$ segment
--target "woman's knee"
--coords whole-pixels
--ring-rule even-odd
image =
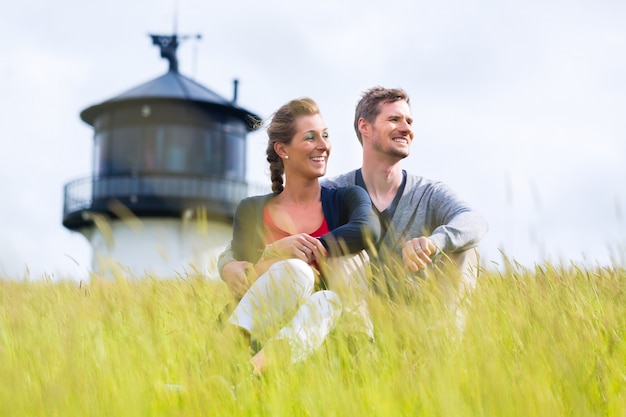
[[[318,291],[311,295],[310,300],[313,303],[319,306],[324,311],[325,311],[332,316],[339,316],[343,309],[343,304],[338,294],[333,291],[327,290],[321,290],[323,291]]]
[[[267,270],[274,279],[287,280],[308,288],[309,287],[313,288],[315,281],[315,276],[311,267],[305,262],[299,259],[285,259],[287,260],[282,260],[275,263]]]
[[[366,252],[364,252],[354,255],[344,256],[330,259],[327,263],[327,270],[326,277],[329,289],[337,292],[343,297],[351,298],[355,296],[358,298],[364,298],[370,289],[369,278],[371,274],[369,267],[369,258]]]

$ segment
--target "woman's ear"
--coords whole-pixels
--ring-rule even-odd
[[[285,144],[281,142],[275,142],[274,145],[274,149],[277,154],[280,158],[288,158],[288,156],[286,150]]]

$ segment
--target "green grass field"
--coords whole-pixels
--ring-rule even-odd
[[[504,272],[484,272],[465,312],[464,332],[459,333],[455,318],[442,302],[436,288],[428,283],[408,302],[394,303],[377,296],[370,301],[376,328],[375,344],[358,339],[341,324],[317,353],[304,363],[274,369],[263,377],[251,377],[246,348],[223,335],[216,319],[229,297],[223,284],[196,277],[168,280],[93,279],[88,283],[37,281],[0,281],[0,416],[258,416],[625,416],[626,408],[626,271],[622,268],[584,269],[572,266],[566,268],[543,265],[529,270],[515,266]]]

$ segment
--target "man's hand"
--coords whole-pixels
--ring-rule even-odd
[[[237,300],[241,299],[250,286],[249,281],[245,274],[252,265],[250,262],[242,261],[232,261],[225,264],[221,272],[221,278],[226,283],[232,294]]]
[[[415,272],[426,269],[432,262],[431,256],[435,254],[437,247],[429,238],[423,236],[412,239],[406,242],[403,248],[402,253],[404,264],[407,269]]]

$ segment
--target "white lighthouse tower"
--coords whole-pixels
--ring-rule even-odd
[[[259,117],[236,104],[237,84],[235,80],[233,100],[228,100],[179,73],[176,52],[179,40],[176,36],[152,36],[153,42],[161,48],[161,56],[169,60],[168,73],[111,99],[83,110],[80,115],[82,120],[94,127],[93,170],[91,177],[74,180],[65,185],[63,226],[84,235],[93,248],[92,271],[105,276],[119,270],[139,276],[149,275],[165,278],[196,271],[216,277],[216,256],[230,240],[233,211],[241,199],[252,193],[246,180],[246,135],[257,126]]]

